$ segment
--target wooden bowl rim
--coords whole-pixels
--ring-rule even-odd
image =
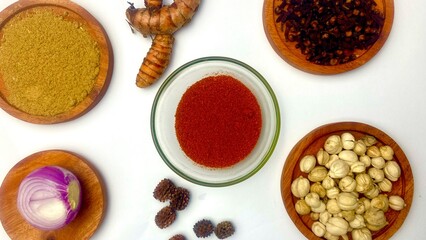
[[[98,228],[103,220],[106,209],[106,190],[101,176],[94,166],[80,155],[69,151],[56,149],[37,152],[26,157],[15,165],[7,174],[0,188],[0,220],[7,234],[13,239],[25,240],[30,239],[39,240],[56,239],[73,240],[76,236],[80,236],[84,235],[84,239],[89,239]],[[70,223],[64,227],[53,231],[44,231],[36,228],[29,224],[20,214],[16,206],[16,197],[18,193],[19,186],[14,186],[21,182],[29,173],[41,167],[50,165],[59,166],[65,168],[75,174],[79,180],[82,187],[82,206],[76,218]],[[83,191],[89,187],[94,191]],[[25,236],[21,236],[24,231]],[[74,234],[69,235],[70,231]]]
[[[371,47],[355,60],[346,63],[333,66],[328,66],[320,65],[307,61],[302,53],[294,47],[295,43],[286,43],[282,31],[280,31],[281,23],[276,23],[276,17],[274,11],[275,6],[281,0],[264,0],[263,11],[263,24],[265,33],[269,42],[276,53],[290,65],[298,69],[312,74],[325,75],[329,75],[342,73],[353,70],[365,64],[378,53],[385,43],[391,31],[394,17],[394,0],[380,0],[383,4],[383,13],[385,17],[384,25],[380,34],[379,38]]]
[[[11,19],[20,13],[35,8],[52,8],[63,9],[76,16],[80,22],[87,24],[88,29],[94,40],[98,41],[100,53],[100,70],[97,78],[91,91],[83,101],[69,111],[53,116],[40,116],[27,113],[9,104],[2,94],[2,90],[0,88],[0,108],[12,116],[19,119],[30,123],[39,124],[54,124],[73,120],[85,114],[98,104],[103,97],[111,81],[114,61],[113,56],[113,52],[110,40],[103,26],[89,12],[79,5],[71,1],[65,0],[19,0],[6,8],[0,12],[0,30]]]
[[[410,164],[405,154],[400,147],[389,135],[377,128],[365,123],[349,122],[338,122],[326,124],[318,127],[314,129],[300,139],[290,152],[283,167],[280,183],[281,196],[286,210],[293,222],[302,234],[309,239],[323,239],[316,236],[298,214],[295,210],[294,205],[296,199],[291,192],[291,183],[293,180],[293,169],[297,167],[304,151],[314,142],[322,137],[332,135],[333,133],[350,132],[361,132],[376,137],[378,141],[391,146],[394,149],[396,158],[399,164],[404,164],[404,168],[401,167],[403,180],[406,184],[401,191],[405,194],[403,197],[407,206],[401,211],[397,212],[398,216],[395,221],[378,232],[373,235],[373,239],[379,240],[385,240],[390,238],[402,225],[408,214],[412,204],[414,189],[414,180]],[[375,135],[370,133],[375,131]]]

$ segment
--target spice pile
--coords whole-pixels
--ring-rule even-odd
[[[39,116],[54,116],[69,111],[85,99],[91,91],[99,72],[100,58],[99,46],[86,29],[78,23],[68,19],[51,11],[41,9],[32,11],[25,11],[17,15],[7,22],[2,30],[0,44],[0,72],[5,90],[4,99],[18,109],[29,114]]]
[[[346,239],[350,233],[353,240],[372,239],[372,232],[378,231],[384,228],[388,223],[385,215],[388,210],[401,211],[405,206],[404,199],[397,195],[386,195],[392,191],[392,183],[398,181],[401,175],[401,169],[394,157],[394,150],[388,145],[383,146],[377,145],[377,140],[372,136],[366,136],[357,140],[350,132],[346,132],[341,135],[335,135],[329,136],[321,149],[315,155],[306,155],[300,161],[299,167],[302,173],[307,174],[294,179],[291,185],[291,193],[298,199],[295,204],[295,210],[299,215],[309,215],[314,222],[311,227],[312,232],[317,236],[327,239]]]
[[[384,23],[384,19],[383,14],[376,9],[377,4],[372,0],[342,0],[338,1],[324,0],[282,0],[282,3],[275,9],[276,19],[276,23],[282,23],[286,40],[292,42],[296,42],[296,47],[306,56],[306,60],[321,65],[335,65],[345,63],[354,60],[358,57],[357,50],[365,50],[371,47],[378,39]]]
[[[175,127],[178,140],[181,148],[190,159],[201,165],[212,168],[224,168],[229,167],[243,160],[254,148],[259,138],[262,125],[261,110],[256,98],[253,94],[246,86],[236,79],[227,75],[218,75],[204,78],[191,86],[183,95],[178,105],[175,116]]]

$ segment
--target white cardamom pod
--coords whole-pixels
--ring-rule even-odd
[[[384,173],[385,175],[389,180],[394,182],[397,181],[401,174],[401,169],[397,162],[392,160],[388,161],[387,161],[384,168]]]
[[[300,161],[299,166],[301,171],[305,173],[309,173],[316,165],[316,160],[315,156],[311,155],[305,155]]]

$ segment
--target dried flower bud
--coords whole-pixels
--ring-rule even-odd
[[[164,202],[171,199],[171,197],[175,189],[175,186],[173,182],[169,179],[164,179],[159,182],[154,190],[153,194],[154,198],[162,202]]]
[[[169,206],[167,206],[163,208],[156,214],[155,218],[155,222],[158,227],[162,229],[163,229],[169,226],[175,221],[176,217],[176,213],[174,209]]]
[[[171,198],[170,205],[172,208],[179,211],[185,209],[189,203],[190,195],[189,191],[186,189],[181,187],[177,187],[174,192]]]
[[[178,234],[176,235],[175,235],[168,240],[186,240],[186,239],[182,234]]]
[[[195,234],[198,238],[205,238],[209,236],[213,233],[214,229],[214,227],[211,221],[209,220],[204,219],[199,221],[193,226],[193,230]]]
[[[235,231],[235,229],[231,222],[229,221],[225,221],[218,223],[214,231],[216,236],[220,239],[224,239],[229,237],[233,235]]]

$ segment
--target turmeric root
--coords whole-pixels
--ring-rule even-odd
[[[174,42],[174,36],[167,34],[160,34],[155,36],[153,40],[152,45],[146,56],[143,61],[136,79],[136,85],[142,88],[150,86],[153,83],[161,76],[167,67],[169,63],[172,51],[172,47]]]
[[[162,7],[162,0],[146,0],[144,1],[146,8],[151,9],[160,9],[158,8]]]
[[[172,34],[182,27],[185,24],[191,20],[197,9],[200,3],[200,0],[176,0],[170,5],[160,7],[162,4],[161,0],[145,0],[146,8],[136,8],[132,5],[127,9],[126,14],[128,21],[132,27],[140,32],[144,36],[160,34]]]
[[[169,63],[172,51],[174,40],[173,33],[180,29],[184,25],[190,21],[198,8],[201,0],[175,0],[171,5],[163,6],[162,0],[144,0],[146,8],[135,8],[131,2],[129,7],[126,11],[126,15],[129,23],[132,28],[138,30],[145,38],[149,35],[155,35],[151,47],[143,61],[138,73],[136,80],[136,85],[141,88],[149,86],[153,83],[163,74]]]

